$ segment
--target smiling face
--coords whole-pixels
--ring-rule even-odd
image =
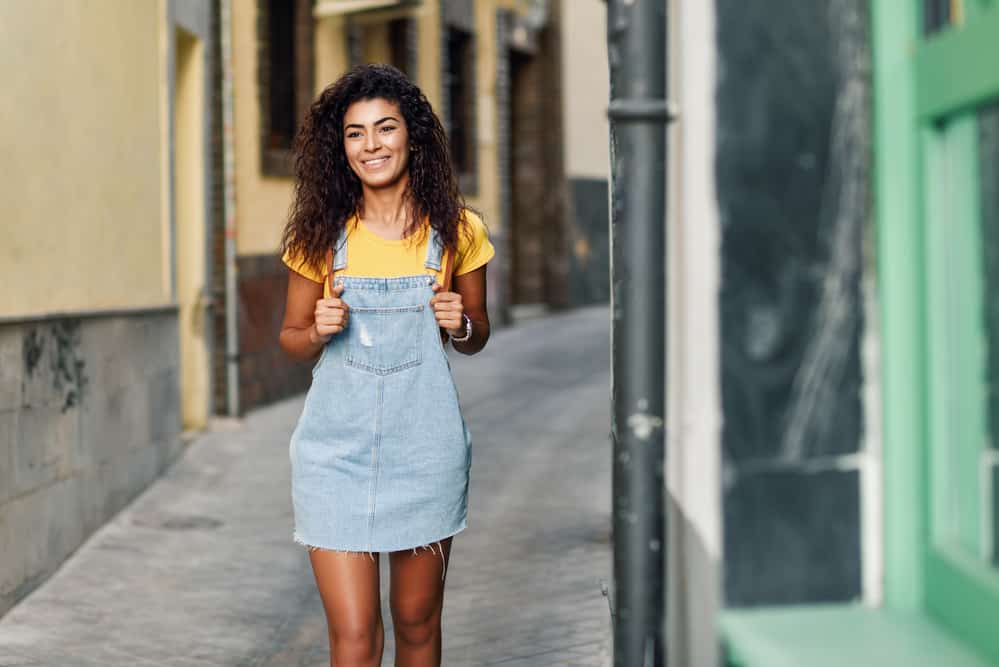
[[[399,185],[405,185],[408,180],[409,150],[409,137],[406,124],[398,104],[382,98],[355,101],[348,107],[344,116],[344,148],[348,163],[366,188],[377,189]]]

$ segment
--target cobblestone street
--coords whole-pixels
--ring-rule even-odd
[[[305,550],[292,542],[287,441],[302,406],[302,396],[251,413],[238,427],[210,432],[196,439],[167,473],[88,541],[52,577],[0,620],[0,665],[116,666],[287,665],[323,667],[328,664],[325,621]],[[601,666],[610,664],[610,613],[600,582],[610,583],[609,319],[606,308],[598,307],[535,319],[495,332],[486,350],[476,357],[451,356],[467,421],[474,435],[469,528],[455,538],[445,594],[444,666],[502,665],[508,667],[564,665]],[[388,597],[387,557],[382,558],[382,594],[386,633],[385,665],[392,665],[394,655]]]

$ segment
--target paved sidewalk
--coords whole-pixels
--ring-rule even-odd
[[[0,620],[0,665],[102,666],[329,665],[325,622],[305,550],[292,542],[288,438],[302,407],[302,396],[251,413],[236,430],[209,433],[197,439],[166,474],[82,546],[54,576]],[[610,663],[610,616],[599,582],[610,580],[609,317],[602,306],[534,320],[497,332],[484,352],[474,357],[451,356],[465,413],[474,437],[469,528],[455,538],[445,595],[444,666],[604,666]],[[392,665],[394,653],[388,601],[387,557],[382,558],[382,591],[386,633],[385,665]]]

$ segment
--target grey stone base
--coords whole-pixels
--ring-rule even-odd
[[[181,452],[180,432],[177,319],[175,312],[152,312],[0,324],[0,615],[44,581],[91,534],[151,483]]]

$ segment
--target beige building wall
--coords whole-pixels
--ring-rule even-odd
[[[441,35],[440,26],[440,5],[438,0],[425,0],[415,7],[402,9],[391,9],[354,15],[351,20],[362,29],[362,56],[366,62],[390,62],[391,51],[388,41],[388,24],[392,19],[411,18],[416,19],[419,49],[415,83],[420,87],[436,111],[440,113],[441,88],[442,84],[440,46]],[[339,68],[327,67],[327,78],[317,76],[317,84],[321,88],[324,80],[329,83],[348,68],[349,58],[346,49],[346,19],[335,17],[319,21],[320,25],[328,24],[333,30],[340,29],[338,33],[332,32],[322,40],[327,43],[340,40],[342,47],[342,61],[337,61]],[[323,67],[322,63],[317,62],[317,67]],[[317,56],[319,44],[317,39]]]
[[[169,255],[164,228],[168,223],[163,160],[166,100],[161,28],[166,13],[163,2],[67,2],[60,0],[34,0],[28,5],[16,2],[0,2],[0,70],[3,74],[5,92],[0,97],[0,142],[5,163],[11,165],[0,182],[0,199],[4,207],[0,248],[0,317],[25,317],[57,312],[141,307],[169,303]]]
[[[443,111],[440,107],[441,102],[442,80],[440,44],[442,39],[440,21],[440,8],[438,0],[425,0],[417,12],[419,50],[417,84],[424,93],[436,112],[440,115]]]
[[[571,177],[607,179],[609,175],[609,123],[606,115],[609,97],[609,78],[606,33],[606,4],[601,0],[570,0],[562,3],[562,34],[566,36],[562,43],[562,58],[564,97],[565,158],[567,174]]]
[[[374,63],[387,63],[391,61],[391,46],[389,42],[390,34],[386,20],[364,25],[361,32],[363,58],[365,62]]]
[[[206,135],[204,112],[205,68],[204,44],[194,36],[178,29],[175,39],[174,158],[174,218],[177,267],[175,292],[179,310],[182,418],[185,429],[193,430],[204,427],[208,417],[209,403],[209,370],[211,361],[207,344],[208,325],[203,300],[208,288],[206,280],[205,166],[204,162]]]
[[[314,39],[316,90],[317,94],[333,82],[349,68],[349,56],[345,37],[346,21],[341,17],[330,17],[317,20]]]
[[[476,129],[478,168],[478,191],[473,195],[466,193],[467,203],[482,212],[491,230],[498,230],[501,224],[497,137],[498,133],[497,76],[496,11],[507,3],[477,2],[475,8],[476,71],[475,78],[477,93],[476,103],[477,121]]]

